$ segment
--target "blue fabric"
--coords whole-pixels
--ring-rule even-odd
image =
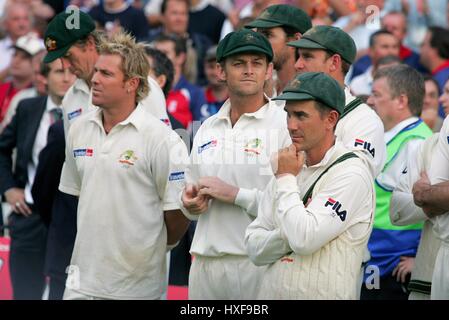
[[[403,231],[391,230],[373,229],[371,236],[368,243],[368,248],[370,252],[371,258],[367,265],[374,265],[378,267],[380,271],[380,276],[390,275],[400,260],[400,256],[410,256],[412,257],[416,256],[417,248],[419,244],[421,234],[421,230],[405,230]],[[364,275],[365,281],[369,274]]]
[[[443,92],[444,86],[446,82],[449,78],[449,67],[448,67],[441,70],[434,75],[433,76],[433,77],[438,83],[440,94]],[[444,111],[442,106],[440,103],[438,113],[439,111],[439,116],[444,119],[445,117]]]

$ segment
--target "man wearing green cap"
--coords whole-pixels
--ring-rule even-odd
[[[287,124],[293,144],[279,151],[277,166],[272,169],[275,174],[262,195],[258,208],[257,218],[248,227],[245,238],[248,253],[252,261],[257,265],[269,265],[263,279],[258,298],[265,299],[355,299],[363,255],[372,227],[375,201],[371,173],[362,160],[335,138],[335,127],[341,115],[344,111],[345,95],[339,83],[324,73],[304,73],[295,78],[277,99],[286,100]]]
[[[77,11],[65,11],[55,16],[49,24],[44,37],[45,44],[48,52],[44,59],[45,63],[49,63],[57,59],[61,59],[65,68],[69,68],[78,78],[74,84],[69,90],[66,95],[63,102],[63,116],[65,133],[67,134],[70,126],[81,114],[97,109],[92,103],[91,83],[91,79],[94,72],[94,66],[98,58],[98,48],[103,40],[102,35],[95,30],[95,24],[88,14],[79,10]],[[145,110],[164,122],[169,124],[165,103],[165,99],[160,88],[152,78],[148,77],[150,88],[150,92],[146,98],[142,101]]]
[[[288,45],[297,48],[300,56],[296,62],[295,67],[298,73],[311,72],[324,72],[336,80],[345,91],[345,99],[346,105],[337,125],[335,134],[343,143],[347,147],[355,152],[370,168],[373,178],[379,174],[383,167],[386,156],[386,150],[384,140],[384,128],[381,119],[373,110],[359,99],[354,97],[344,83],[344,78],[356,56],[356,47],[352,38],[339,28],[328,26],[315,26],[304,34],[300,40],[288,43]]]
[[[277,74],[278,81],[276,88],[277,92],[281,92],[286,85],[295,75],[295,70],[291,67],[297,59],[295,51],[293,48],[287,46],[288,42],[300,39],[303,34],[312,27],[311,19],[304,11],[290,5],[280,4],[270,6],[263,11],[255,20],[245,26],[247,28],[256,28],[258,32],[264,34],[269,40],[274,52],[273,64]]]
[[[191,253],[194,257],[189,276],[189,299],[256,299],[265,268],[255,266],[248,258],[244,244],[244,236],[246,228],[256,216],[259,196],[272,176],[270,165],[270,156],[280,148],[292,144],[285,123],[286,113],[274,102],[265,97],[263,90],[265,81],[271,77],[273,52],[270,44],[264,35],[246,29],[228,34],[219,44],[217,50],[217,59],[220,79],[226,82],[229,90],[229,98],[217,113],[204,122],[194,138],[190,164],[186,170],[186,186],[180,198],[183,212],[189,219],[198,220],[194,237],[191,247]]]

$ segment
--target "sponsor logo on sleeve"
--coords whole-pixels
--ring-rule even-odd
[[[82,113],[82,108],[80,108],[76,110],[69,113],[68,114],[68,120],[71,120],[81,115]]]
[[[204,151],[210,148],[218,146],[217,145],[217,140],[215,139],[212,140],[198,147],[198,154],[200,154]]]
[[[172,172],[169,176],[169,181],[175,181],[184,180],[184,173],[183,171],[180,171],[176,172]]]
[[[83,149],[75,149],[73,150],[73,154],[75,158],[78,157],[92,157],[93,155],[93,149],[91,148],[87,148]]]
[[[332,212],[333,212],[333,216],[337,215],[343,223],[344,220],[345,222],[347,211],[345,210],[341,210],[342,208],[342,206],[340,202],[329,197],[325,204],[325,207],[331,206]]]
[[[354,147],[356,147],[360,146],[364,149],[368,151],[374,158],[375,155],[375,148],[373,147],[371,147],[371,143],[360,139],[355,139]]]

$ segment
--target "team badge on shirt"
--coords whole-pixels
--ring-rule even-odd
[[[119,158],[119,163],[124,164],[126,167],[133,166],[138,158],[135,156],[135,152],[131,150],[127,150],[121,154]]]
[[[93,155],[93,149],[91,148],[87,148],[83,149],[75,149],[73,150],[73,154],[75,158],[78,157],[92,157]]]
[[[244,151],[248,153],[258,155],[261,153],[262,145],[262,140],[258,138],[257,138],[250,140],[244,147]]]
[[[354,147],[356,147],[360,146],[364,149],[368,151],[374,158],[375,155],[375,148],[373,147],[371,147],[371,143],[360,139],[355,139]]]
[[[218,146],[217,145],[217,140],[215,139],[212,140],[198,147],[198,154],[200,154],[204,151],[210,148]]]
[[[68,118],[68,120],[72,120],[72,119],[77,117],[81,115],[82,111],[82,108],[80,108],[67,114]]]
[[[347,212],[348,211],[344,210],[341,211],[342,207],[341,209],[342,206],[340,202],[329,197],[325,204],[325,207],[331,206],[332,212],[333,212],[333,216],[337,215],[343,223],[344,220],[345,222]]]

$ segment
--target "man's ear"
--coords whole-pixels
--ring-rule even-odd
[[[140,79],[136,78],[138,77],[134,77],[129,79],[125,82],[125,88],[127,91],[128,93],[128,89],[130,92],[134,92],[138,90],[137,89],[140,83]]]
[[[93,50],[91,49],[96,50],[96,45],[94,37],[92,35],[88,35],[86,45],[86,49]]]
[[[161,89],[164,88],[165,85],[167,81],[167,79],[166,75],[162,74],[158,76],[157,75],[156,79],[155,79]]]
[[[332,131],[334,127],[336,127],[338,121],[340,116],[338,112],[335,110],[331,110],[328,115],[329,129],[332,129]]]
[[[300,32],[296,32],[294,35],[294,39],[292,41],[300,40],[302,38],[302,34]]]
[[[272,78],[273,68],[273,63],[271,62],[269,63],[268,63],[266,75],[265,77],[265,81],[270,79]]]
[[[341,56],[337,54],[334,54],[331,58],[331,62],[330,71],[333,72],[338,71],[336,70],[341,70],[341,66],[342,62]]]
[[[216,64],[217,75],[218,79],[223,82],[227,82],[225,81],[227,80],[226,73],[223,66],[219,63]],[[225,63],[224,61],[223,64]]]

